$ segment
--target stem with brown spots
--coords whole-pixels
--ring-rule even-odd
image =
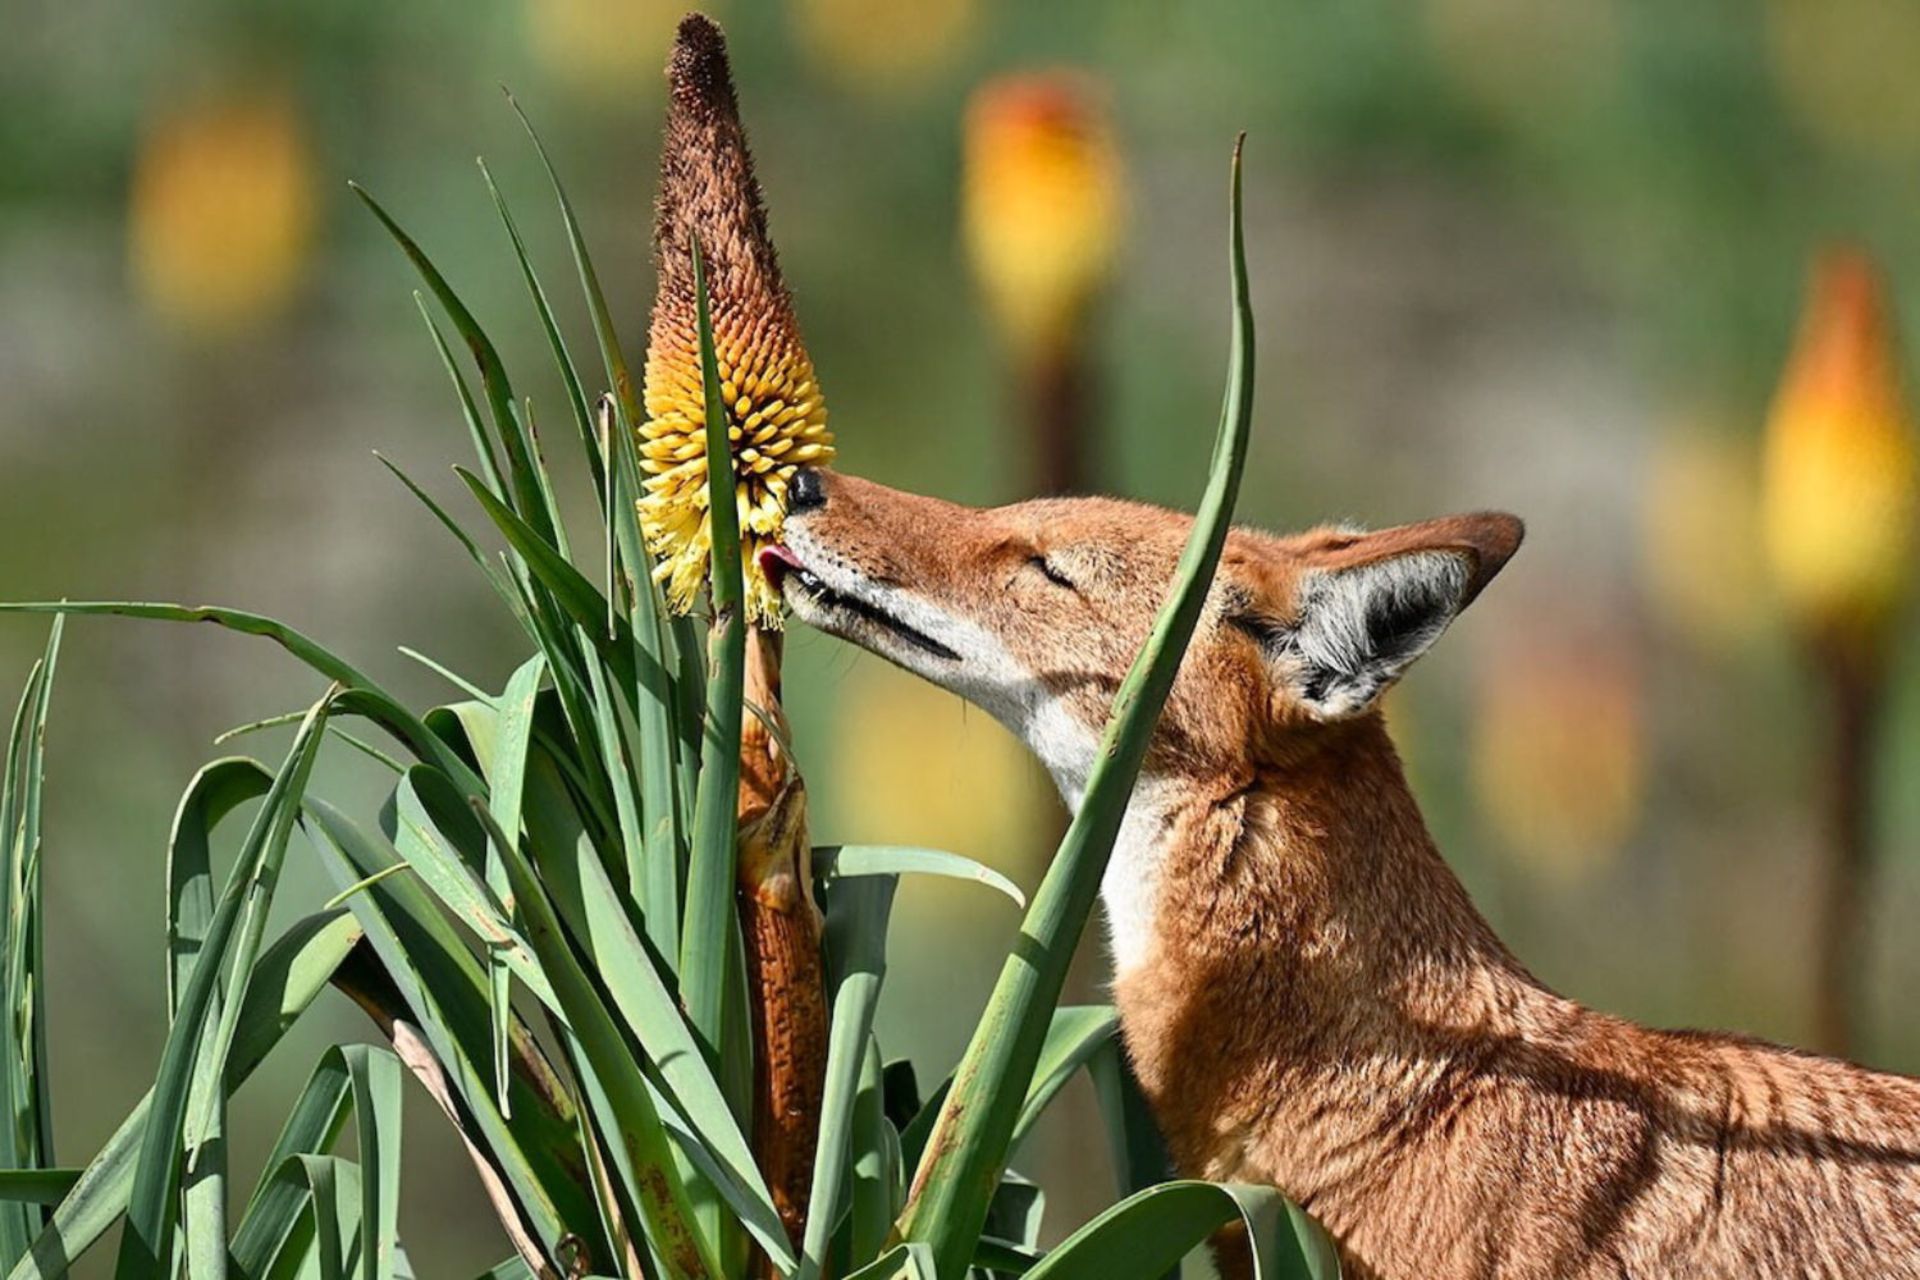
[[[828,1019],[821,948],[821,921],[815,907],[804,784],[785,744],[788,728],[780,702],[781,635],[774,631],[749,629],[744,689],[749,711],[742,730],[739,829],[738,890],[755,1045],[753,1145],[757,1161],[791,1239],[803,1237],[824,1085],[828,1040]],[[756,1263],[759,1275],[774,1275],[764,1256]]]

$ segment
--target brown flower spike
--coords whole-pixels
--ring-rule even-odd
[[[777,262],[730,75],[723,34],[709,19],[694,13],[683,20],[669,65],[669,101],[654,238],[659,279],[646,363],[646,414],[640,449],[647,477],[639,513],[670,607],[686,613],[706,577],[711,546],[705,420],[691,254],[696,235],[704,253],[717,360],[727,408],[749,623],[778,628],[781,618],[780,598],[757,564],[757,551],[781,538],[788,482],[799,465],[828,462],[834,454],[826,411]]]
[[[728,413],[746,586],[745,699],[755,711],[742,726],[736,876],[754,1049],[752,1149],[790,1237],[802,1239],[824,1086],[828,1025],[803,778],[784,745],[788,738],[780,694],[780,600],[758,565],[758,551],[780,538],[788,481],[799,465],[826,462],[833,452],[824,409],[772,247],[728,68],[723,35],[711,21],[695,13],[682,21],[667,72],[671,91],[655,230],[660,282],[649,346],[642,455],[650,475],[639,511],[671,605],[686,611],[706,576],[712,538],[708,521],[706,433],[691,254],[696,236],[704,255],[718,366]],[[751,1270],[756,1277],[777,1274],[763,1255]]]

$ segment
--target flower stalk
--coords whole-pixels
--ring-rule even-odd
[[[1877,758],[1876,711],[1883,700],[1888,651],[1909,595],[1920,488],[1912,423],[1903,393],[1890,312],[1878,271],[1866,254],[1832,249],[1816,263],[1802,324],[1768,423],[1763,511],[1768,557],[1797,632],[1821,684],[1831,740],[1823,762],[1825,844],[1815,982],[1815,1035],[1820,1049],[1846,1056],[1858,1051],[1858,1013],[1869,938],[1865,908],[1872,871],[1873,781]]]
[[[687,613],[708,576],[713,539],[709,475],[723,476],[708,448],[707,393],[699,352],[699,284],[706,290],[744,579],[745,647],[733,883],[742,936],[753,1047],[751,1133],[755,1157],[790,1237],[802,1238],[816,1143],[829,1037],[819,917],[814,904],[805,787],[793,757],[781,699],[782,601],[759,565],[759,552],[781,538],[789,480],[800,466],[825,464],[834,455],[824,404],[776,258],[735,95],[722,33],[697,13],[682,21],[668,67],[670,94],[654,232],[660,284],[650,334],[640,454],[647,475],[638,513],[670,609]],[[704,267],[698,282],[693,267],[696,244]]]

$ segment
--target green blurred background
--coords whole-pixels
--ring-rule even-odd
[[[1072,65],[1102,83],[1125,176],[1125,237],[1095,329],[1098,488],[1182,506],[1199,492],[1225,363],[1224,166],[1234,131],[1248,129],[1248,235],[1260,332],[1260,414],[1242,518],[1282,529],[1343,517],[1378,525],[1488,505],[1529,518],[1527,549],[1390,704],[1391,721],[1442,847],[1501,931],[1545,981],[1580,999],[1657,1023],[1720,1025],[1791,1041],[1807,1034],[1820,746],[1818,705],[1763,573],[1753,512],[1759,440],[1813,250],[1835,236],[1869,245],[1889,271],[1896,305],[1920,315],[1920,5],[1903,0],[1257,1],[1170,5],[996,0],[725,0],[710,7],[727,28],[772,221],[849,471],[971,502],[1026,496],[1034,474],[1007,354],[971,280],[958,229],[963,108],[979,83],[1010,70]],[[462,510],[447,464],[465,457],[457,409],[413,308],[410,273],[344,186],[359,179],[423,241],[500,341],[522,387],[560,423],[557,387],[472,156],[484,152],[583,342],[544,180],[497,87],[506,82],[541,126],[578,204],[636,363],[652,288],[647,243],[666,44],[681,6],[654,0],[7,1],[0,36],[0,597],[150,598],[230,604],[279,616],[341,650],[422,705],[456,695],[394,649],[408,644],[495,688],[521,657],[519,637],[456,549],[368,454],[377,447]],[[83,1162],[150,1081],[162,1035],[162,856],[174,799],[224,728],[312,701],[319,683],[270,646],[210,630],[85,620],[70,628],[50,745],[47,869],[56,1134],[62,1163]],[[992,720],[832,640],[795,633],[787,689],[821,840],[933,844],[990,861],[1032,886],[1061,819],[1047,783]],[[903,894],[880,1030],[935,1079],[962,1047],[1017,917],[985,891],[913,886]],[[1920,690],[1903,643],[1881,761],[1876,936],[1863,1057],[1920,1071],[1920,1024],[1906,1016],[1920,951],[1904,923],[1920,902]],[[403,1234],[423,1275],[467,1275],[507,1253],[461,1154],[420,1094],[411,1094]],[[1049,1185],[1056,1238],[1110,1194],[1102,1141],[1083,1097],[1042,1131],[1021,1162]],[[326,1038],[370,1029],[336,996],[240,1098],[239,1158],[261,1156],[290,1091]],[[366,808],[380,778],[371,764],[330,758],[317,788]],[[12,688],[45,632],[22,619],[0,624],[0,683]],[[328,892],[311,865],[296,868],[282,901],[308,911]],[[1101,952],[1091,936],[1077,996],[1100,999]],[[277,754],[285,736],[228,747]]]

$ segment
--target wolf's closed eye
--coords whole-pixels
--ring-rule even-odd
[[[1075,583],[1042,555],[1030,556],[1029,562],[1035,567],[1053,584],[1068,590],[1076,590]]]

